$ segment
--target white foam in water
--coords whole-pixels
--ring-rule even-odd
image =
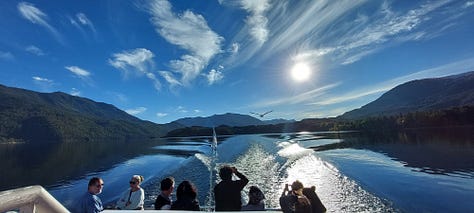
[[[298,145],[297,141],[282,141],[275,145],[281,150],[276,150],[278,156],[273,155],[265,150],[262,145],[254,144],[250,145],[247,151],[240,156],[233,165],[237,167],[247,176],[250,181],[242,195],[246,203],[248,199],[246,193],[251,185],[257,185],[265,194],[266,198],[265,202],[266,208],[279,209],[279,198],[282,192],[285,183],[291,184],[295,179],[301,181],[306,187],[315,186],[317,193],[329,212],[396,212],[396,210],[389,206],[379,198],[369,193],[360,187],[357,183],[343,175],[333,165],[320,159],[314,151],[310,149],[306,149]],[[283,158],[283,160],[277,160],[277,157]]]
[[[299,150],[294,155],[290,156],[288,160],[293,162],[286,168],[287,176],[285,182],[289,184],[296,180],[301,181],[305,187],[316,186],[316,192],[328,210],[328,212],[396,212],[396,210],[389,206],[379,198],[362,189],[357,183],[340,173],[334,166],[318,157],[316,152],[311,153],[313,154],[305,155],[300,154],[305,152],[301,151],[302,147],[296,148],[297,144],[293,144],[290,146],[284,146],[283,151],[284,150],[291,146],[291,150]],[[300,157],[295,161],[295,156]],[[288,153],[292,152],[284,151]]]

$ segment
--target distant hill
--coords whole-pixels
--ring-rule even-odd
[[[105,140],[128,141],[139,139],[146,139],[158,137],[165,135],[170,130],[181,127],[176,124],[160,125],[147,121],[141,120],[109,104],[97,102],[84,98],[69,95],[61,92],[47,93],[42,93],[0,85],[0,142],[59,142],[82,141],[100,141]]]
[[[260,125],[273,124],[293,122],[295,120],[276,119],[263,121],[249,115],[245,115],[233,113],[227,113],[225,114],[215,115],[207,117],[191,117],[179,119],[173,122],[189,127],[193,126],[210,127],[215,127],[223,125],[228,126],[243,126]]]
[[[279,124],[290,123],[295,122],[297,121],[293,119],[287,120],[289,119],[273,119],[269,120],[263,120],[264,123],[268,125],[269,124]]]
[[[474,105],[474,71],[440,78],[425,79],[412,81],[397,86],[384,94],[376,100],[360,108],[345,113],[339,118],[354,119],[366,117],[386,115],[394,115],[398,114],[418,111],[437,110],[446,109],[456,107]]]
[[[202,117],[184,118],[176,120],[175,122],[188,127],[194,126],[211,127],[216,127],[221,125],[234,126],[262,125],[266,123],[258,119],[248,115],[244,115],[232,113],[227,113],[225,114],[215,115],[207,117]]]

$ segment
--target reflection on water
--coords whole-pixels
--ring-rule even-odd
[[[266,195],[266,208],[279,208],[278,199],[285,183],[290,183],[298,179],[306,186],[314,185],[320,198],[330,212],[474,212],[474,203],[468,199],[474,197],[474,164],[473,130],[412,131],[385,136],[370,136],[352,132],[339,132],[250,135],[233,136],[219,139],[217,165],[229,164],[237,167],[249,178],[250,182],[244,192],[252,185],[258,185]],[[86,191],[88,178],[95,175],[103,177],[105,182],[104,192],[100,195],[105,203],[112,203],[128,186],[128,180],[132,174],[143,174],[146,180],[142,185],[146,192],[145,205],[150,207],[159,193],[159,181],[166,176],[174,176],[178,184],[183,180],[191,180],[198,187],[198,195],[201,205],[205,205],[211,189],[209,179],[212,166],[208,155],[212,151],[209,142],[211,137],[198,137],[196,138],[170,138],[165,141],[149,143],[132,143],[113,146],[109,143],[86,144],[79,146],[68,144],[58,144],[47,147],[9,146],[0,146],[1,169],[8,172],[0,177],[3,188],[14,188],[18,186],[33,184],[42,184],[57,198],[68,207],[80,192]],[[242,197],[247,201],[247,196],[245,192]],[[217,182],[217,176],[210,180]]]
[[[366,135],[359,133],[355,133],[349,134],[336,143],[323,145],[315,143],[305,145],[320,151],[327,150],[347,148],[358,149],[365,149],[384,154],[397,161],[401,162],[406,166],[411,168],[415,171],[424,172],[434,174],[461,176],[468,178],[474,178],[474,144],[474,129],[470,128],[453,128],[449,129],[441,129],[415,130],[400,132],[390,135]]]
[[[117,143],[113,142],[91,143],[56,143],[36,145],[32,144],[0,144],[0,171],[2,171],[2,175],[0,175],[0,190],[10,189],[30,185],[37,184],[45,186],[67,184],[68,181],[84,175],[91,172],[98,172],[106,170],[116,164],[139,155],[143,155],[160,153],[160,151],[149,149],[150,146],[162,144],[165,142],[159,141],[154,141],[131,143]]]

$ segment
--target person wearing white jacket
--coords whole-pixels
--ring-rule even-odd
[[[124,192],[116,204],[117,209],[134,210],[143,210],[144,200],[145,196],[144,194],[144,190],[140,187],[140,183],[144,180],[143,176],[137,175],[133,175],[129,183],[130,184],[130,188]]]

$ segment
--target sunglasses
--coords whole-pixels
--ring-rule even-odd
[[[131,181],[128,183],[132,184],[136,184],[138,182]]]

